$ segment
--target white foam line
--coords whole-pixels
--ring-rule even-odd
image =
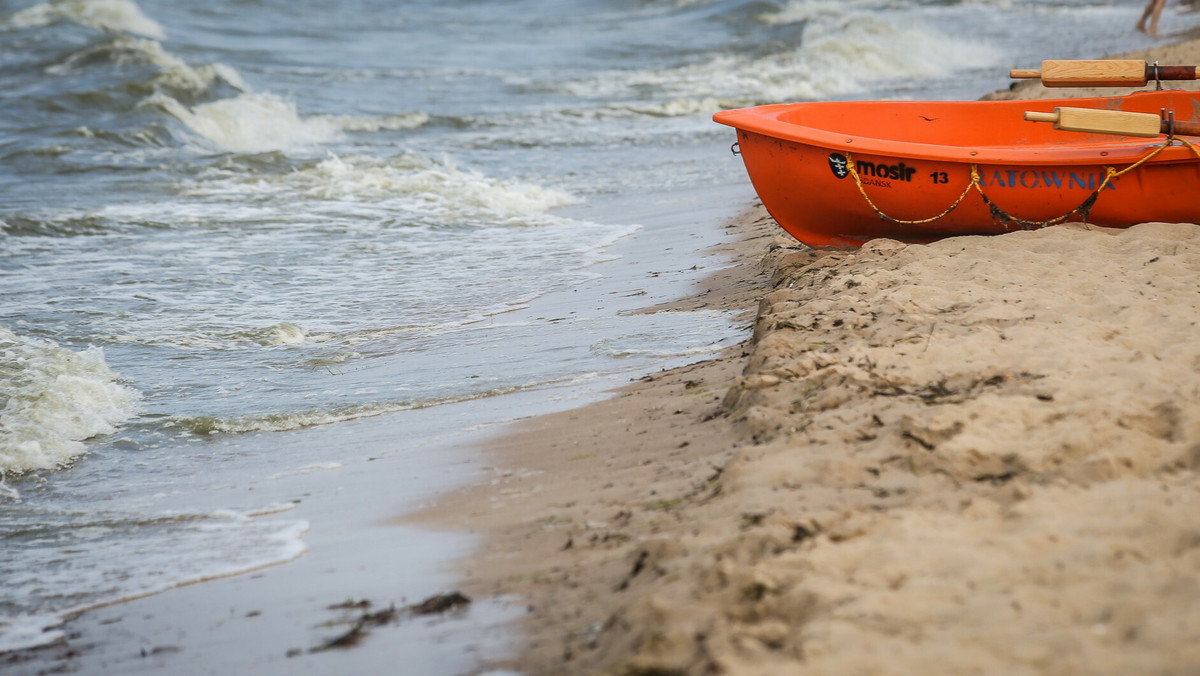
[[[49,644],[62,639],[66,635],[59,627],[81,614],[99,609],[148,597],[173,589],[220,579],[239,576],[294,561],[309,550],[300,538],[309,528],[308,521],[298,521],[269,538],[273,540],[284,541],[286,545],[281,555],[269,561],[259,561],[239,566],[233,566],[161,584],[154,587],[87,604],[76,606],[65,610],[35,615],[24,615],[13,618],[0,618],[0,626],[4,631],[0,638],[0,654]]]

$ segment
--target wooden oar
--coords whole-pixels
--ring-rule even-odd
[[[1116,86],[1139,87],[1153,81],[1172,80],[1197,80],[1196,66],[1161,66],[1135,60],[1047,60],[1042,62],[1042,69],[1015,69],[1010,71],[1010,77],[1017,79],[1040,79],[1043,85],[1047,87],[1101,86]]]
[[[1070,131],[1098,133],[1143,137],[1153,137],[1169,133],[1191,136],[1200,136],[1200,122],[1164,120],[1157,114],[1096,109],[1064,107],[1056,107],[1053,112],[1025,111],[1024,119],[1037,122],[1052,122],[1055,128]]]

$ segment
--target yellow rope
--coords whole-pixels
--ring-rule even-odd
[[[1186,139],[1178,137],[1172,137],[1168,139],[1168,146],[1172,140],[1178,141],[1189,148],[1200,159],[1200,149],[1198,149],[1196,145]]]
[[[1086,222],[1087,213],[1101,193],[1113,180],[1131,171],[1151,159],[1171,145],[1173,141],[1178,141],[1189,148],[1200,159],[1200,148],[1185,139],[1177,137],[1169,137],[1163,145],[1157,147],[1124,169],[1119,171],[1110,166],[1105,166],[1105,176],[1094,192],[1077,207],[1059,217],[1041,221],[1029,221],[1009,214],[1001,209],[984,193],[977,165],[972,162],[970,181],[955,201],[941,213],[928,218],[912,220],[898,219],[883,212],[866,193],[862,180],[857,170],[856,162],[850,153],[845,153],[848,170],[865,201],[881,219],[903,225],[917,225],[931,222],[943,218],[959,206],[972,189],[976,190],[995,216],[1028,228],[1035,228],[1058,224],[1077,214],[1082,212]]]
[[[855,161],[850,153],[846,153],[848,169],[860,193],[869,205],[882,219],[901,224],[910,225],[928,223],[939,219],[945,216],[955,209],[965,198],[972,188],[982,191],[978,186],[979,179],[975,164],[971,164],[971,181],[951,206],[938,215],[928,218],[916,220],[901,220],[887,215],[872,201],[865,191],[859,174],[857,170]]]

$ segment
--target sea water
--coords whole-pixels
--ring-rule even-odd
[[[455,481],[434,451],[452,428],[471,430],[558,406],[648,371],[703,356],[744,336],[722,311],[637,313],[636,309],[678,296],[719,261],[702,253],[752,195],[739,161],[729,153],[733,133],[709,119],[719,109],[783,101],[861,98],[970,98],[1007,84],[1007,69],[1148,46],[1153,40],[1132,31],[1142,0],[351,0],[57,0],[0,2],[0,543],[0,652],[57,640],[62,618],[84,609],[300,558],[319,512],[304,513],[294,498],[355,457],[356,422],[395,415],[396,436],[368,450],[409,470],[394,482],[397,505],[412,503]],[[1163,30],[1183,30],[1198,22],[1168,7]]]

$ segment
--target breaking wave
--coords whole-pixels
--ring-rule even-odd
[[[9,27],[21,29],[42,27],[63,21],[68,21],[105,31],[130,33],[160,40],[165,38],[165,32],[160,24],[147,17],[136,3],[129,0],[60,0],[56,2],[41,3],[20,11],[8,17],[3,23]]]
[[[355,155],[341,157],[333,155],[290,172],[269,176],[215,170],[179,188],[184,196],[249,200],[287,200],[361,202],[360,206],[402,215],[418,222],[501,224],[537,224],[562,220],[542,216],[552,209],[577,203],[577,199],[565,192],[521,181],[492,178],[474,170],[458,167],[450,161],[438,161],[412,151],[387,158],[377,158]]]
[[[218,149],[239,153],[286,152],[301,151],[342,139],[345,132],[397,131],[418,128],[428,123],[430,117],[421,111],[387,116],[362,117],[321,115],[302,115],[294,102],[269,92],[257,93],[245,91],[245,85],[236,84],[243,94],[189,107],[169,95],[157,94],[145,100],[142,105],[157,107],[185,125],[191,132]],[[187,83],[218,78],[240,84],[236,71],[229,72],[213,66],[212,77],[208,77],[209,70],[174,70],[171,79]],[[195,75],[188,79],[189,71]]]
[[[159,41],[144,38],[119,35],[71,54],[59,62],[46,68],[45,73],[56,76],[67,76],[94,66],[98,61],[120,65],[147,65],[156,68],[158,72],[146,84],[182,94],[199,95],[213,88],[216,84],[225,83],[239,91],[246,91],[248,87],[234,68],[220,63],[192,66],[166,50]]]
[[[105,362],[102,349],[95,347],[73,352],[50,341],[22,337],[0,327],[0,471],[11,474],[65,466],[84,452],[84,439],[114,432],[120,424],[135,415],[140,396],[138,392],[121,384]]]
[[[722,108],[772,102],[833,98],[857,93],[898,80],[947,77],[961,69],[991,65],[1002,59],[1000,53],[977,43],[949,36],[915,18],[910,11],[904,14],[880,12],[877,2],[794,2],[758,16],[760,22],[774,26],[796,25],[801,28],[795,45],[784,44],[764,54],[760,45],[749,45],[700,61],[665,69],[605,72],[589,78],[542,80],[512,80],[514,86],[563,92],[580,99],[603,102],[606,108],[664,117],[693,115]],[[653,98],[646,101],[645,92],[653,92]]]
[[[189,140],[205,151],[217,150],[238,153],[302,151],[343,138],[344,133],[411,130],[429,123],[428,114],[417,112],[366,117],[301,114],[295,103],[274,93],[253,91],[235,68],[221,63],[193,65],[168,51],[161,42],[166,36],[161,26],[145,16],[131,0],[64,0],[33,6],[0,20],[0,28],[35,28],[67,21],[95,28],[112,34],[69,54],[43,69],[48,76],[85,78],[99,66],[145,66],[154,70],[147,78],[129,81],[112,91],[93,92],[92,103],[106,107],[132,105],[141,110],[159,110],[182,125]],[[158,145],[160,134],[125,130],[116,137],[140,145]],[[72,92],[76,100],[88,100],[88,93]],[[84,127],[83,131],[94,136],[101,132]],[[135,97],[124,105],[122,95]]]
[[[223,150],[246,153],[299,150],[335,140],[340,136],[341,128],[326,118],[300,116],[294,103],[270,93],[247,93],[234,98],[229,98],[189,107],[166,95],[156,94],[145,101],[144,105],[157,106],[181,122],[198,136]]]

